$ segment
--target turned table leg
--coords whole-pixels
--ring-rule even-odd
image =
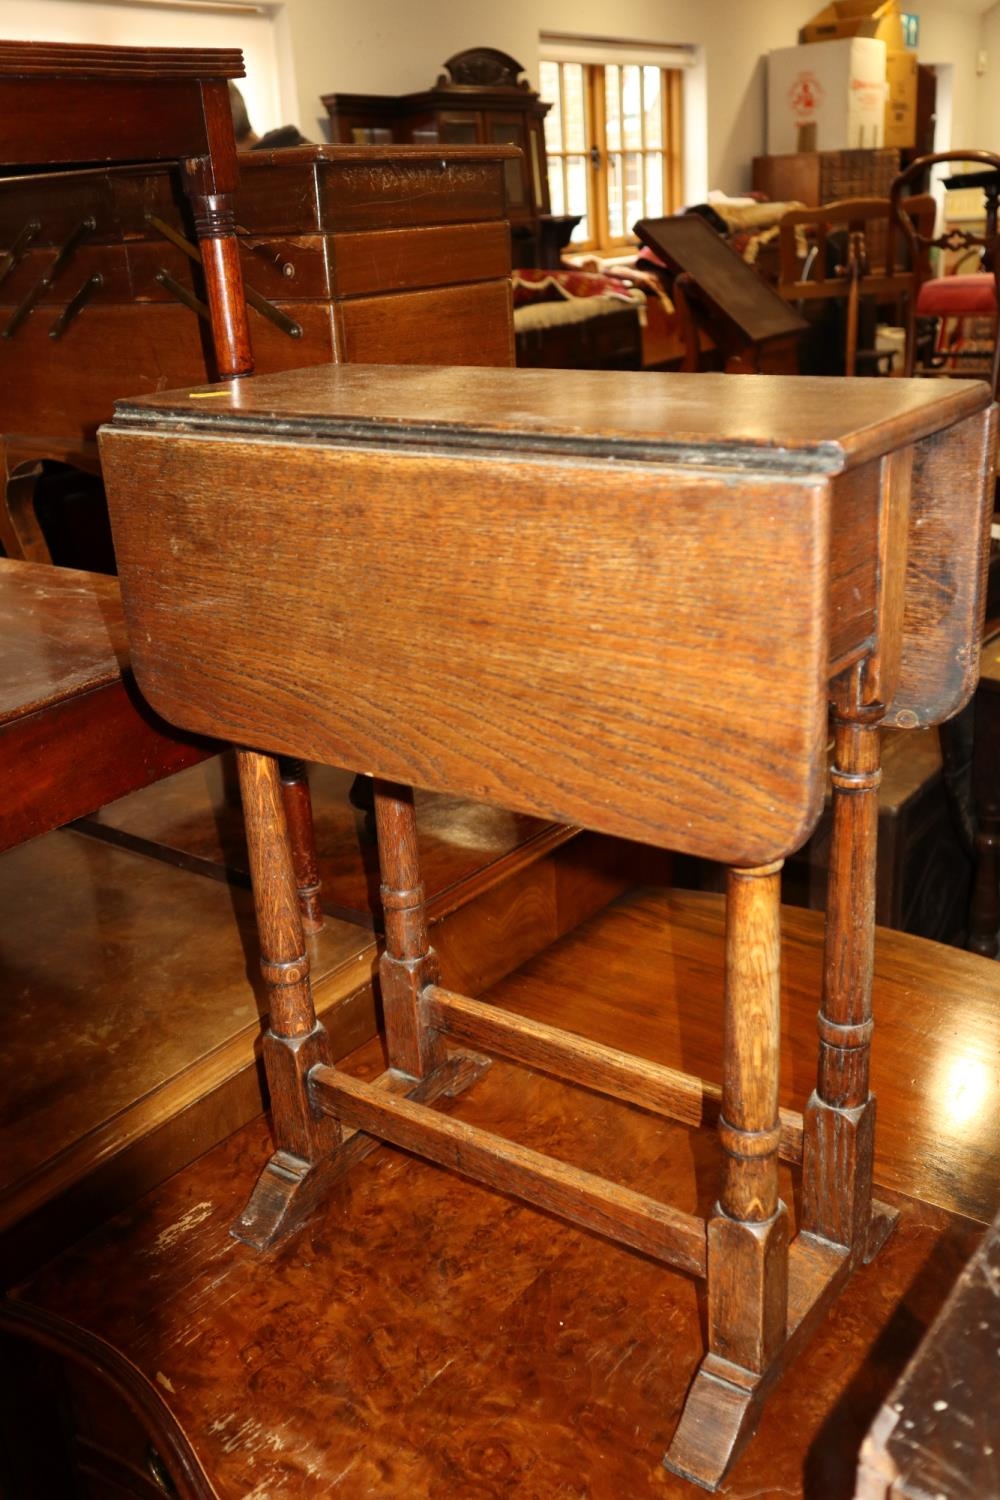
[[[763,867],[728,871],[726,930],[726,982],[723,1098],[718,1130],[724,1153],[723,1179],[717,1211],[708,1224],[709,1351],[747,1370],[761,1373],[778,1353],[786,1334],[788,1220],[778,1192],[780,1015],[780,861]]]
[[[833,813],[821,1006],[818,1019],[819,1057],[817,1085],[804,1114],[802,1229],[865,1255],[871,1218],[875,1101],[869,1090],[869,1061],[872,1020],[876,855],[882,705],[834,710]]]
[[[689,1394],[664,1465],[713,1490],[755,1427],[759,1414],[761,1379],[778,1358],[787,1339],[789,1219],[778,1189],[780,1014],[780,861],[760,867],[728,871],[726,933],[726,979],[723,1094],[719,1133],[724,1155],[722,1186],[716,1210],[707,1225],[708,1349]]]
[[[320,900],[321,889],[311,795],[306,767],[300,759],[282,756],[279,760],[282,792],[299,904],[305,932],[313,936],[323,929],[325,919]]]
[[[277,761],[269,756],[241,750],[237,758],[261,951],[261,968],[269,998],[269,1022],[262,1046],[271,1100],[276,1151],[262,1173],[250,1201],[233,1233],[261,1247],[287,1228],[292,1203],[310,1169],[323,1159],[340,1139],[337,1122],[313,1108],[308,1095],[308,1073],[315,1064],[331,1062],[328,1036],[316,1016]],[[295,1207],[296,1220],[305,1209],[304,1203]]]
[[[385,923],[385,946],[379,969],[389,1067],[414,1078],[423,1078],[445,1060],[446,1052],[442,1038],[426,1024],[421,996],[426,985],[438,982],[437,960],[429,943],[412,788],[378,780],[374,781],[374,808],[382,882],[380,890]]]

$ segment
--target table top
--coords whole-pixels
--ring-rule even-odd
[[[0,727],[119,680],[128,662],[128,649],[116,580],[102,575],[0,558],[0,637],[5,645],[0,664]]]
[[[548,371],[477,368],[322,366],[117,402],[116,426],[182,424],[184,429],[326,440],[370,438],[377,443],[495,448],[514,443],[521,454],[533,451],[657,461],[688,467],[739,467],[742,471],[835,474],[948,427],[990,406],[989,387],[982,381],[853,380],[835,386],[825,378],[708,374],[673,374],[566,370],[554,381]]]

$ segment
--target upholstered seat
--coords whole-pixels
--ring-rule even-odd
[[[945,317],[995,316],[997,311],[997,294],[993,276],[986,272],[940,277],[924,282],[919,289],[916,306],[918,315]]]

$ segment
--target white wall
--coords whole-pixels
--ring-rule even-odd
[[[977,93],[978,145],[1000,154],[1000,3],[996,3],[983,17],[978,45],[985,55],[985,69],[978,80]]]
[[[921,62],[931,65],[949,64],[953,67],[951,104],[952,110],[951,147],[982,147],[982,124],[979,117],[980,95],[976,73],[976,58],[980,45],[981,17],[974,12],[955,8],[942,0],[920,0],[914,4],[903,7],[920,15],[919,57]]]
[[[351,0],[274,0],[271,16],[237,11],[168,8],[89,0],[0,0],[0,36],[151,44],[242,45],[247,56],[246,100],[256,129],[293,121],[311,138],[321,140],[326,117],[318,97],[330,91],[397,93],[430,87],[447,56],[473,45],[491,45],[513,54],[537,80],[540,31],[626,38],[662,45],[685,43],[700,48],[708,125],[704,184],[735,193],[749,186],[752,156],[765,150],[765,53],[795,43],[799,26],[820,8],[821,0],[614,0],[504,0]],[[907,0],[907,8],[921,15],[921,60],[952,64],[954,85],[954,143],[1000,146],[1000,2],[982,16],[989,0]],[[985,79],[976,77],[976,56],[985,45],[991,60]]]
[[[612,28],[607,0],[506,0],[502,7],[493,0],[424,0],[411,4],[396,0],[286,0],[304,130],[317,134],[315,101],[319,94],[334,91],[407,92],[433,84],[445,58],[466,47],[487,44],[513,54],[536,79],[540,31],[602,37],[611,35],[657,44],[692,44],[704,48],[709,129],[707,157],[709,185],[733,191],[749,185],[751,157],[764,150],[764,78],[762,53],[795,42],[799,25],[818,9],[818,0],[616,0]]]
[[[237,11],[221,6],[214,10],[155,4],[131,5],[110,0],[15,0],[0,0],[0,37],[11,40],[60,41],[115,45],[154,46],[242,47],[248,78],[240,83],[253,124],[259,133],[284,122],[283,109],[296,104],[290,73],[282,65],[283,25],[247,6]],[[288,97],[281,98],[283,83]]]

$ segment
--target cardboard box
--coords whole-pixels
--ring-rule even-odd
[[[887,96],[885,110],[884,145],[904,149],[915,146],[918,75],[918,59],[914,52],[889,50],[886,59]]]
[[[896,0],[833,0],[799,31],[799,41],[803,44],[860,37],[876,38],[884,42],[889,49],[903,51],[905,44],[904,32]]]
[[[882,148],[884,141],[886,110],[886,44],[877,38],[857,38],[776,50],[768,56],[768,154],[793,153],[803,149],[827,151]]]

